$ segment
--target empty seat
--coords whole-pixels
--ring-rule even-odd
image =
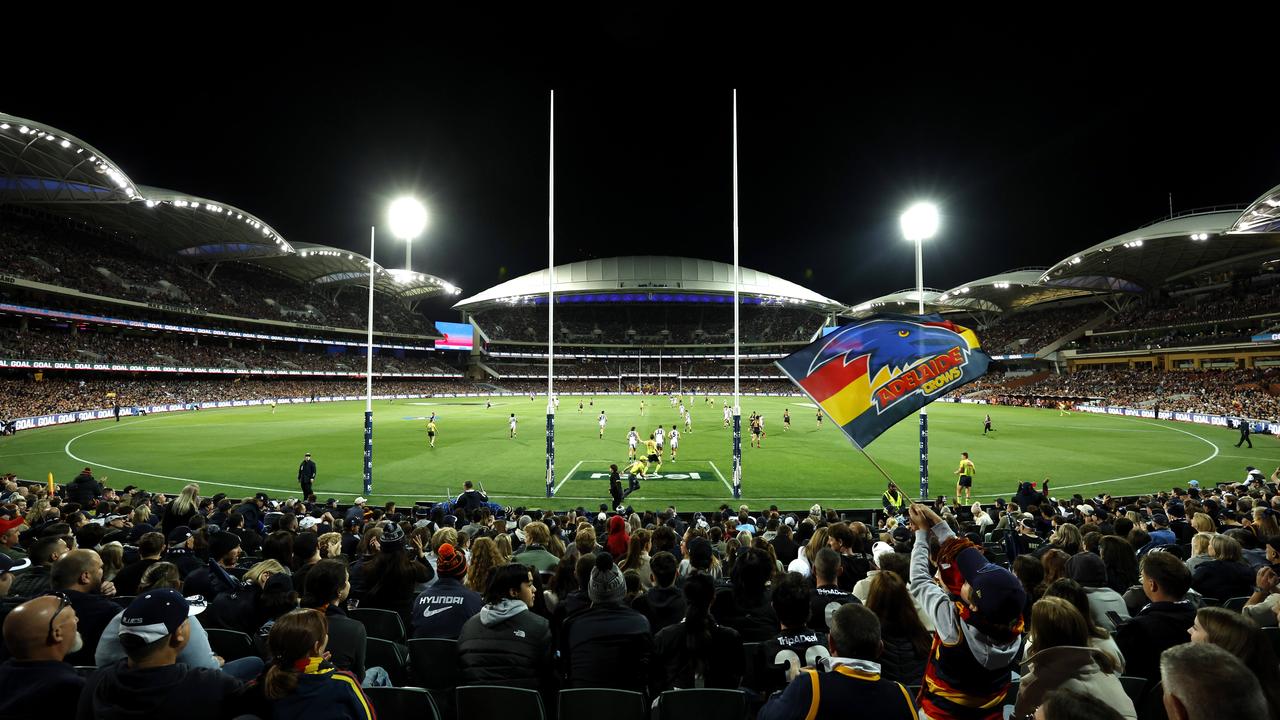
[[[536,690],[487,685],[459,687],[456,692],[457,713],[459,718],[502,718],[502,720],[545,720],[545,712],[540,694]],[[597,713],[611,712],[611,709],[597,708]]]

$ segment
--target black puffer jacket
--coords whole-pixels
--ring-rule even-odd
[[[889,632],[882,632],[883,651],[879,659],[881,667],[881,677],[885,680],[895,681],[904,685],[921,685],[928,653],[917,654],[916,647],[906,635]]]
[[[553,674],[551,670],[552,638],[548,621],[532,612],[520,600],[505,600],[501,603],[485,605],[478,614],[471,617],[463,626],[458,639],[458,660],[465,683],[471,685],[500,685],[546,691],[551,689]]]
[[[67,499],[71,502],[77,503],[86,509],[91,507],[94,500],[103,493],[103,487],[100,482],[95,479],[91,473],[83,471],[75,478],[66,489]]]
[[[596,603],[589,609],[568,617],[561,631],[560,652],[568,687],[581,688],[609,687],[643,692],[647,690],[654,645],[649,624],[645,616],[621,604],[607,603]]]

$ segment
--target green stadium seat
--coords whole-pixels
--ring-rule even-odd
[[[424,689],[413,687],[377,687],[373,688],[365,688],[364,692],[370,701],[378,717],[388,720],[395,720],[400,718],[418,720],[441,720],[441,716],[430,694]]]
[[[459,687],[456,692],[457,704],[457,714],[459,718],[502,718],[502,720],[547,720],[541,696],[536,690],[487,685]],[[598,708],[597,713],[605,711]],[[611,708],[606,711],[612,712]]]
[[[558,697],[558,720],[595,720],[601,716],[603,708],[607,708],[609,720],[647,720],[648,710],[644,695],[638,692],[603,688],[592,688],[588,689],[569,689],[561,690]]]
[[[365,626],[368,636],[372,638],[379,638],[397,643],[404,644],[406,639],[406,633],[403,622],[399,614],[392,611],[374,608],[355,608],[348,612],[350,617],[360,622]]]
[[[442,717],[446,720],[456,717],[456,707],[455,688],[462,684],[462,676],[457,657],[457,644],[456,640],[440,639],[409,639],[408,646],[411,682],[415,686],[425,688],[430,692]]]
[[[1236,612],[1240,612],[1247,603],[1250,598],[1247,596],[1228,598],[1222,605],[1222,608]]]
[[[227,661],[237,660],[246,657],[256,657],[257,653],[253,640],[249,635],[237,631],[218,628],[206,628],[210,646],[214,653]]]
[[[661,693],[658,699],[656,710],[653,716],[656,720],[685,720],[689,718],[698,718],[698,720],[743,720],[746,714],[746,704],[745,695],[739,690],[713,689],[696,689],[672,690]]]

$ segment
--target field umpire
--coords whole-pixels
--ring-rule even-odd
[[[306,453],[302,461],[299,466],[298,475],[298,481],[305,501],[314,497],[312,487],[313,482],[316,476],[316,466],[313,461],[310,453]]]

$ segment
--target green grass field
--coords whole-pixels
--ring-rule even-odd
[[[111,486],[138,485],[157,491],[175,491],[190,480],[200,483],[203,492],[242,495],[260,489],[279,496],[297,496],[296,469],[303,452],[312,452],[319,468],[316,495],[348,501],[361,491],[363,402],[309,405],[240,408],[166,414],[32,430],[0,439],[0,471],[41,480],[52,470],[58,483],[69,481],[86,464]],[[669,428],[679,415],[663,398],[647,398],[647,416],[640,417],[638,397],[603,397],[579,414],[575,397],[565,396],[557,417],[557,498],[544,497],[545,416],[543,399],[497,398],[489,410],[477,399],[376,402],[373,501],[435,499],[459,492],[464,479],[480,480],[496,502],[557,508],[596,505],[607,498],[607,465],[626,460],[626,431],[634,424],[646,437],[659,422]],[[952,496],[959,452],[967,450],[978,467],[974,492],[985,499],[1012,494],[1018,480],[1053,478],[1056,494],[1066,492],[1128,494],[1180,485],[1195,477],[1203,483],[1242,479],[1249,463],[1269,473],[1280,463],[1280,440],[1255,435],[1255,449],[1235,448],[1236,432],[1220,428],[1077,413],[1061,418],[1057,411],[938,403],[930,407],[931,494]],[[754,410],[765,414],[767,434],[763,449],[749,448],[744,426],[744,503],[801,509],[816,501],[840,507],[876,507],[885,481],[828,420],[817,430],[814,406],[797,398],[743,398],[744,417]],[[646,480],[630,501],[643,508],[673,502],[683,509],[711,508],[730,500],[731,432],[721,427],[720,397],[713,404],[692,403],[693,432],[683,435],[677,463],[665,457],[659,478]],[[918,487],[916,421],[913,415],[886,433],[868,448],[877,461],[910,493]],[[426,417],[434,411],[439,417],[437,448],[427,448]],[[609,418],[605,439],[597,438],[596,417],[602,406]],[[512,411],[520,418],[518,437],[509,440],[506,420]],[[981,417],[990,410],[996,432],[983,438]],[[782,409],[791,409],[792,430],[783,433]]]

